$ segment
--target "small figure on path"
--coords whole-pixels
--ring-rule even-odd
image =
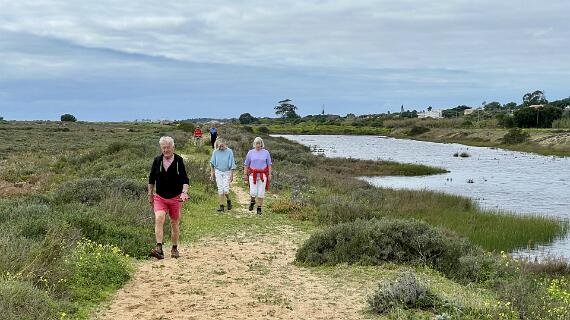
[[[254,149],[250,150],[247,154],[244,163],[244,180],[249,182],[251,201],[250,199],[249,211],[252,211],[255,205],[257,204],[257,215],[262,213],[263,200],[265,196],[265,192],[268,188],[272,177],[272,161],[269,151],[264,148],[265,147],[262,138],[256,137],[254,140],[253,145]]]
[[[230,185],[234,178],[234,171],[236,168],[233,152],[230,148],[227,147],[226,141],[222,138],[218,138],[216,142],[216,148],[212,155],[210,162],[211,166],[211,173],[210,178],[213,182],[215,179],[218,188],[219,204],[218,212],[223,213],[224,211],[224,200],[226,200],[227,210],[232,210],[232,204],[229,195]]]
[[[202,146],[203,140],[203,133],[199,126],[196,126],[196,127],[194,131],[194,144],[200,147]]]
[[[217,138],[218,132],[217,128],[213,126],[212,126],[209,131],[210,131],[210,138],[212,149],[215,149],[215,143]]]
[[[164,259],[163,247],[163,227],[167,211],[170,218],[172,247],[171,252],[171,258],[177,258],[180,256],[178,251],[179,229],[179,225],[182,203],[188,200],[188,195],[189,181],[182,157],[174,153],[175,146],[173,138],[166,136],[160,138],[159,143],[162,154],[155,157],[149,174],[148,191],[148,200],[153,208],[155,216],[155,227],[156,245],[151,251],[151,255],[159,259]]]

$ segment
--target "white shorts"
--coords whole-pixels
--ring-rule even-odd
[[[223,171],[215,170],[215,174],[216,182],[218,190],[218,194],[229,194],[230,186],[230,181],[231,171],[221,172]]]
[[[264,177],[264,181],[260,181],[259,174],[255,185],[253,182],[253,175],[252,173],[249,177],[250,192],[250,196],[253,197],[264,198],[265,192],[266,182],[267,176]]]

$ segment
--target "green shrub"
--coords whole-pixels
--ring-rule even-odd
[[[381,314],[386,312],[393,308],[399,307],[423,309],[432,309],[437,305],[442,304],[439,298],[424,285],[417,281],[415,275],[411,272],[405,272],[394,282],[385,281],[379,284],[378,288],[368,299],[368,303],[371,309],[375,312]]]
[[[69,275],[68,269],[63,266],[65,256],[72,244],[78,240],[80,236],[79,232],[66,223],[52,223],[46,235],[41,243],[30,255],[31,259],[28,263],[20,272],[24,273],[29,279],[33,280],[38,287],[48,291],[62,292],[61,283],[60,279],[66,279]]]
[[[40,240],[28,239],[12,234],[9,226],[3,226],[0,229],[0,249],[3,253],[0,257],[0,274],[11,273],[13,274],[18,272],[28,264],[34,257],[34,253],[38,250],[41,245]]]
[[[62,116],[61,114],[60,120],[66,122],[75,122],[77,121],[76,117],[70,114],[63,114]]]
[[[373,219],[368,221],[362,220],[336,225],[314,233],[298,250],[296,256],[297,262],[313,265],[347,263],[352,264],[377,265],[385,262],[404,263],[419,263],[428,265],[447,274],[451,274],[452,270],[458,266],[460,257],[475,250],[473,247],[463,240],[456,237],[451,234],[446,235],[440,230],[432,227],[424,222],[413,220],[383,219],[379,220]]]
[[[130,255],[137,257],[144,257],[148,256],[148,245],[153,242],[153,224],[154,218],[150,209],[144,199],[130,200],[119,197],[105,197],[98,206],[93,207],[77,204],[65,207],[64,219],[75,228],[81,231],[82,236],[98,243],[109,244],[117,246]]]
[[[319,206],[316,217],[319,224],[328,225],[333,225],[346,222],[354,221],[358,219],[363,219],[367,220],[375,217],[375,214],[364,204],[355,201],[351,201],[332,195],[327,201]]]
[[[271,133],[270,132],[270,131],[266,126],[262,126],[260,127],[259,127],[257,131],[260,133],[267,134]]]
[[[270,205],[271,211],[277,214],[283,214],[287,215],[291,219],[304,221],[305,220],[311,220],[316,213],[316,209],[312,206],[308,205],[305,203],[284,198],[280,198],[275,201],[271,202]]]
[[[427,132],[431,130],[430,129],[422,126],[415,126],[415,125],[409,130],[408,135],[410,136],[414,136],[422,134]]]
[[[76,247],[67,259],[67,266],[71,271],[72,274],[67,283],[72,292],[72,297],[77,300],[97,302],[106,297],[110,290],[116,289],[120,287],[129,280],[132,267],[128,258],[119,248],[115,246],[98,244],[87,239],[83,239],[77,243]]]
[[[57,304],[45,291],[38,289],[28,282],[16,280],[10,280],[0,279],[0,306],[1,318],[5,320],[17,320],[56,319]]]
[[[552,124],[552,128],[569,129],[570,129],[570,118],[561,118],[563,119],[554,120]]]
[[[504,135],[502,139],[502,143],[507,144],[517,144],[525,142],[530,136],[531,135],[527,132],[523,131],[519,128],[512,128]]]
[[[453,269],[450,275],[453,278],[463,283],[475,282],[476,283],[486,283],[491,286],[493,285],[495,280],[510,276],[514,276],[517,272],[517,264],[509,259],[490,253],[480,253],[478,254],[468,254],[459,258],[459,263],[457,267]]]
[[[94,204],[100,201],[107,194],[115,194],[127,198],[135,198],[143,196],[146,192],[146,187],[143,182],[121,178],[111,180],[99,178],[87,178],[68,181],[59,186],[54,193],[53,197],[55,203],[60,204],[75,202]]]
[[[183,121],[178,124],[177,128],[185,132],[193,133],[196,127],[195,124],[189,121]]]

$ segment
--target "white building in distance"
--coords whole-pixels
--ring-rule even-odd
[[[432,110],[430,111],[423,111],[418,113],[418,118],[433,118],[438,119],[443,118],[442,114],[442,110]]]

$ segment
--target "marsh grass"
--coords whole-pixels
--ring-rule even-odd
[[[481,210],[473,201],[465,197],[424,190],[396,190],[372,187],[368,183],[353,178],[358,176],[407,175],[441,174],[445,169],[416,165],[410,165],[381,161],[365,161],[353,159],[331,158],[311,154],[309,148],[281,137],[264,136],[264,141],[274,160],[274,178],[273,187],[287,192],[292,199],[294,207],[299,201],[309,210],[304,214],[294,214],[302,219],[307,219],[321,225],[332,225],[356,220],[386,217],[403,218],[411,218],[425,221],[435,226],[446,228],[467,238],[475,244],[492,251],[508,251],[542,243],[548,243],[566,233],[568,228],[567,224],[545,217],[529,215],[525,216],[502,212]],[[236,155],[244,155],[250,147],[255,135],[233,127],[223,129]]]

